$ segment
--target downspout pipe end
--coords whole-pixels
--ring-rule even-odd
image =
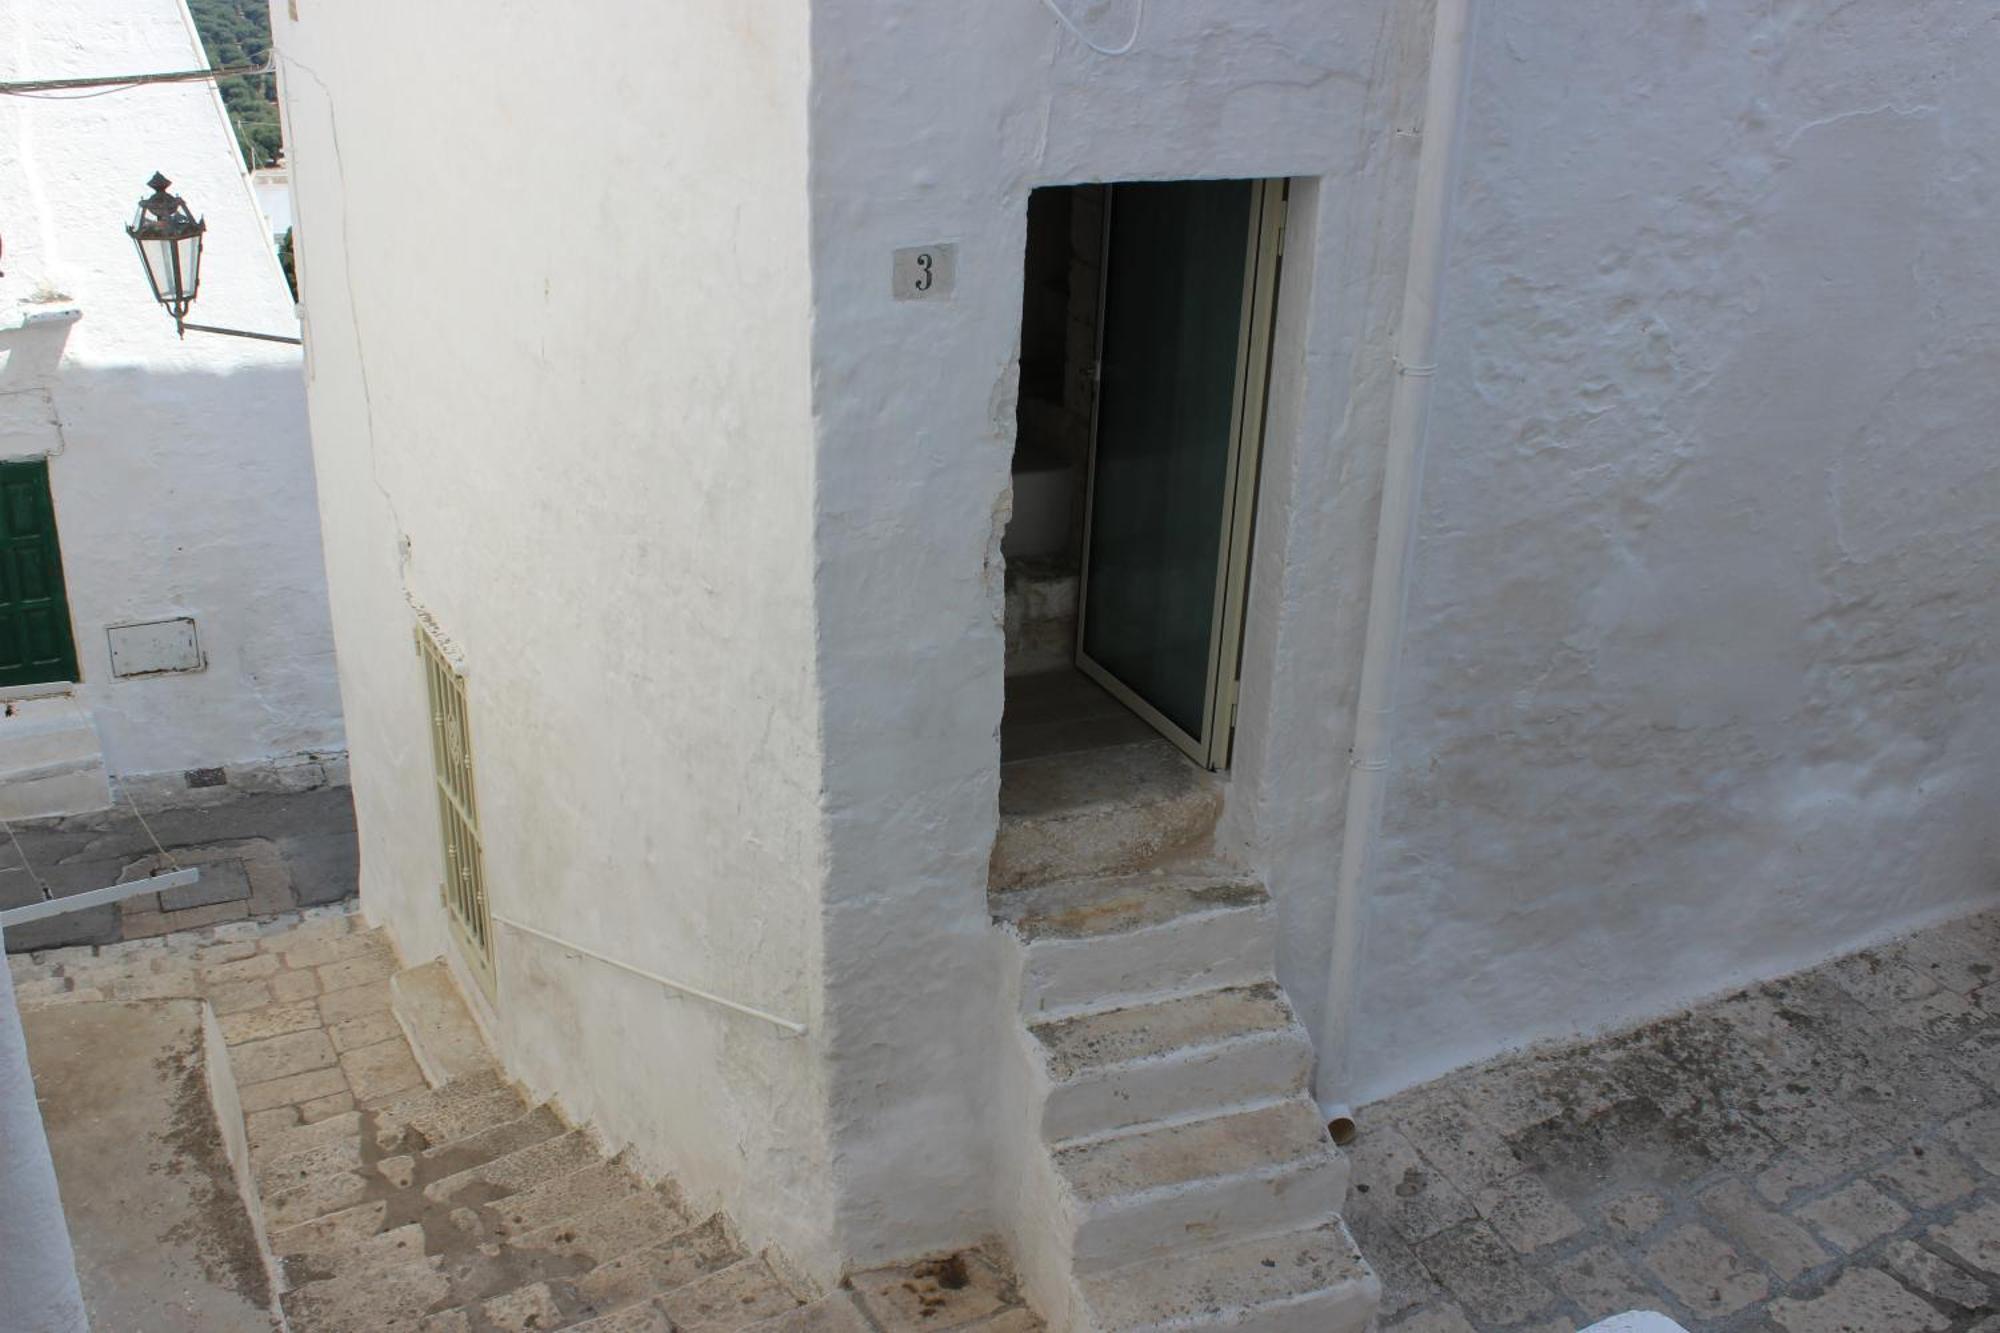
[[[1353,1109],[1345,1103],[1334,1103],[1321,1105],[1322,1115],[1334,1143],[1343,1147],[1350,1145],[1358,1136],[1359,1128]]]

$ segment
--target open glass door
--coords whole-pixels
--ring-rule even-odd
[[[1120,184],[1109,190],[1096,405],[1084,542],[1076,664],[1203,765],[1217,769],[1228,762],[1284,198],[1284,182],[1239,180]]]

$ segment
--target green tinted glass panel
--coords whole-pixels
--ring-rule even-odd
[[[0,464],[0,686],[77,680],[77,670],[45,460]]]
[[[1118,185],[1112,194],[1082,651],[1197,741],[1202,738],[1222,536],[1253,183],[1247,180]]]

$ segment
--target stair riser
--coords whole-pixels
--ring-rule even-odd
[[[1085,1076],[1052,1087],[1044,1102],[1042,1128],[1046,1142],[1058,1144],[1157,1121],[1191,1117],[1305,1091],[1313,1053],[1301,1032],[1270,1035]]]
[[[1006,628],[1005,669],[1008,676],[1020,676],[1060,669],[1071,664],[1075,645],[1075,622],[1073,618],[1015,621],[1011,604]]]
[[[1150,1258],[1161,1258],[1240,1237],[1297,1228],[1335,1215],[1344,1197],[1348,1171],[1345,1157],[1330,1155],[1273,1175],[1201,1181],[1184,1189],[1086,1211],[1073,1234],[1073,1271],[1079,1274],[1098,1272]]]
[[[93,726],[72,725],[59,728],[0,731],[0,781],[10,780],[19,775],[50,768],[73,769],[103,765],[102,745]]]
[[[1174,856],[1197,854],[1207,846],[1222,810],[1221,790],[1204,785],[1160,800],[1061,813],[1041,818],[1003,819],[995,841],[989,873],[989,888],[1003,890],[1070,879],[1137,872]]]
[[[0,819],[21,820],[87,813],[110,808],[111,798],[106,772],[100,760],[92,765],[35,778],[14,778],[0,785]]]
[[[1146,998],[1188,991],[1251,984],[1271,980],[1276,930],[1268,905],[1181,918],[1163,925],[1118,935],[1079,939],[1039,939],[1025,945],[1021,992],[1023,1013],[1031,1022],[1061,1012],[1110,1009]]]
[[[1379,1284],[1351,1282],[1316,1293],[1309,1298],[1286,1305],[1245,1310],[1226,1310],[1209,1315],[1130,1327],[1116,1327],[1094,1320],[1086,1324],[1092,1333],[1240,1333],[1365,1333],[1379,1303]]]

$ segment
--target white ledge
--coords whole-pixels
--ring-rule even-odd
[[[76,305],[51,305],[38,307],[28,307],[20,310],[16,316],[0,324],[0,333],[47,325],[69,325],[81,320],[83,311]]]

